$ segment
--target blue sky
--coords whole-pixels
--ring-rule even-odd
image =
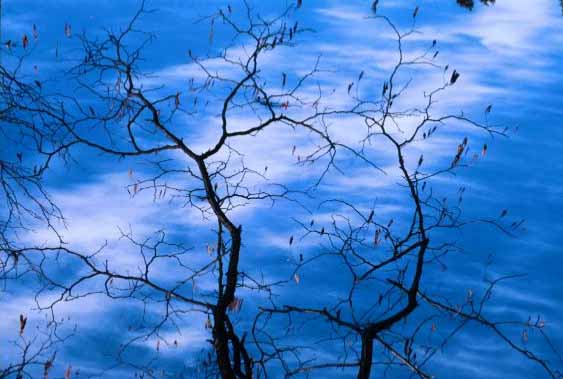
[[[415,34],[405,42],[407,54],[416,54],[438,40],[438,64],[451,66],[461,73],[460,81],[436,104],[437,109],[459,112],[513,128],[509,138],[491,139],[481,133],[453,128],[429,143],[418,144],[411,154],[414,163],[422,151],[431,166],[450,160],[459,139],[468,134],[477,147],[487,142],[490,152],[473,167],[434,184],[441,192],[451,191],[453,180],[468,187],[464,204],[468,215],[496,215],[506,208],[514,220],[526,219],[526,232],[512,239],[483,227],[471,227],[453,236],[466,251],[447,258],[448,271],[432,270],[425,284],[430,288],[442,288],[455,299],[482,287],[483,264],[491,253],[496,257],[486,275],[528,273],[525,279],[500,286],[494,294],[496,301],[489,314],[492,318],[514,317],[523,319],[540,314],[556,346],[563,347],[561,297],[563,225],[560,219],[563,208],[563,140],[562,103],[563,20],[557,0],[517,1],[500,0],[492,7],[477,5],[472,12],[458,8],[454,1],[381,0],[380,12],[391,18],[401,29],[410,27],[413,7],[420,5]],[[119,237],[120,230],[130,230],[141,240],[163,229],[175,241],[184,243],[194,252],[193,261],[205,261],[211,225],[199,212],[169,198],[157,202],[148,191],[131,198],[125,187],[151,173],[146,162],[109,159],[86,149],[74,151],[76,163],[65,165],[58,161],[46,177],[48,189],[68,221],[59,230],[70,247],[92,251],[107,242],[103,257],[121,270],[134,269],[140,259],[136,248]],[[318,206],[322,199],[349,195],[364,210],[375,204],[378,216],[399,219],[405,208],[387,146],[373,147],[372,154],[390,174],[383,175],[366,166],[351,164],[342,157],[343,173],[331,171],[319,188],[316,200],[305,200],[313,215],[288,201],[274,205],[261,201],[231,213],[247,232],[242,267],[269,280],[291,279],[296,257],[323,249],[322,242],[305,237],[294,219],[330,224],[330,213],[345,210]],[[311,68],[318,57],[327,74],[319,80],[324,87],[335,90],[325,101],[334,107],[351,104],[345,87],[365,70],[367,84],[358,90],[368,94],[373,91],[367,83],[380,83],[392,67],[396,54],[388,28],[370,18],[369,1],[303,0],[304,6],[292,17],[315,32],[302,36],[297,47],[265,56],[262,65],[272,80],[286,71],[291,79]],[[107,28],[118,30],[131,17],[137,1],[3,0],[2,38],[18,40],[36,24],[40,35],[23,70],[40,78],[60,77],[68,64],[55,58],[56,45],[61,55],[71,56],[78,46],[76,37],[81,31],[97,37]],[[181,91],[192,77],[201,78],[202,73],[187,60],[189,48],[196,54],[216,53],[229,39],[219,28],[211,45],[208,37],[209,23],[195,21],[228,4],[224,1],[178,1],[150,0],[148,6],[156,11],[140,19],[142,29],[154,32],[157,38],[146,48],[143,70],[153,73],[146,86],[164,85],[166,91]],[[60,377],[68,364],[92,374],[113,365],[110,358],[140,311],[140,303],[111,301],[100,295],[58,305],[57,314],[77,325],[78,334],[62,348],[56,369]],[[431,365],[438,377],[449,377],[453,369],[460,378],[509,378],[542,378],[543,372],[492,338],[483,329],[468,327]],[[291,152],[293,144],[306,151],[313,145],[309,135],[277,128],[249,142],[235,142],[233,147],[244,152],[245,163],[260,172],[268,165],[268,180],[248,179],[253,187],[279,183],[300,189],[318,178],[322,166],[300,167]],[[169,370],[188,364],[206,344],[205,316],[194,314],[182,320],[179,330],[170,329],[164,339],[179,341],[179,348],[167,347],[156,353],[152,339],[138,341],[131,352],[138,360],[158,356]],[[279,290],[280,300],[293,299],[305,303],[339,296],[338,280],[345,280],[332,261],[300,271],[300,284],[292,282]],[[0,303],[7,323],[15,323],[20,313],[28,313],[38,324],[43,316],[33,313],[34,299],[24,286],[12,285],[0,295]],[[218,118],[212,104],[196,122],[185,119],[181,125],[196,147],[204,149],[216,138]],[[421,69],[405,75],[414,77],[405,106],[420,103],[422,93],[444,82],[442,70]],[[353,120],[341,119],[330,128],[340,141],[356,145],[361,133]],[[23,237],[28,243],[47,243],[54,237],[50,231],[39,226]],[[254,1],[262,15],[276,14],[291,1]],[[250,292],[242,294],[250,309],[264,300]],[[537,336],[531,336],[529,344],[554,359]],[[212,69],[236,76],[228,67],[210,60]],[[133,371],[122,368],[107,372],[106,377],[119,377]],[[327,374],[327,377],[354,377],[352,370]],[[234,116],[235,126],[253,122],[243,115]],[[73,39],[64,38],[64,23],[72,24]],[[163,267],[156,276],[166,281],[171,267]],[[3,351],[14,335],[0,334]],[[14,151],[1,139],[2,157]],[[319,349],[319,358],[333,356],[334,351]],[[64,81],[52,84],[66,91],[73,90]],[[300,236],[291,248],[287,242],[290,235]],[[486,117],[484,108],[494,103],[492,115]],[[319,329],[302,338],[318,338]],[[306,95],[314,94],[315,85],[306,88]],[[245,55],[240,45],[231,53]],[[247,327],[242,312],[240,328]],[[172,178],[181,186],[183,178]],[[67,265],[61,272],[73,272]],[[207,290],[205,281],[198,290]]]

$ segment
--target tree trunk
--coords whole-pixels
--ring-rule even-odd
[[[367,333],[362,335],[362,347],[360,361],[360,366],[357,378],[360,379],[369,379],[370,377],[372,364],[373,354],[373,340],[372,336]]]
[[[214,324],[213,328],[214,346],[217,359],[217,363],[222,379],[236,379],[236,376],[232,367],[229,354],[229,341],[225,324],[223,310],[217,310],[214,315]]]

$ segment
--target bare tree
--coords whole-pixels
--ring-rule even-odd
[[[297,78],[281,74],[279,83],[273,86],[261,65],[263,56],[281,47],[293,47],[305,29],[292,21],[294,6],[272,19],[261,18],[246,2],[242,7],[222,9],[202,21],[211,23],[210,41],[221,28],[229,30],[232,43],[218,55],[199,58],[190,52],[191,63],[204,73],[203,80],[191,80],[184,92],[171,91],[143,69],[143,51],[155,36],[137,28],[139,18],[149,12],[144,3],[128,25],[118,32],[110,30],[102,40],[80,35],[80,54],[62,80],[73,87],[72,93],[66,93],[53,82],[31,82],[15,70],[2,69],[4,133],[18,146],[30,146],[43,160],[33,169],[23,168],[23,155],[1,165],[7,206],[6,231],[13,225],[15,210],[22,209],[51,225],[52,217],[63,220],[59,210],[42,188],[41,177],[55,156],[70,162],[72,148],[88,147],[110,158],[149,161],[151,170],[127,188],[132,197],[150,190],[155,199],[169,197],[196,211],[212,223],[205,260],[193,252],[188,241],[178,242],[164,229],[147,238],[138,239],[133,230],[123,230],[120,236],[138,251],[137,269],[127,270],[113,263],[104,246],[95,251],[81,251],[63,243],[41,246],[29,246],[12,234],[2,240],[3,275],[23,270],[39,277],[38,306],[55,317],[58,304],[100,294],[113,299],[140,303],[141,314],[117,355],[118,360],[151,378],[163,375],[157,358],[141,362],[131,360],[126,351],[139,341],[154,341],[156,351],[179,343],[165,332],[197,319],[211,332],[210,351],[204,351],[198,369],[188,375],[229,379],[311,375],[318,370],[338,368],[357,371],[357,378],[370,378],[374,366],[385,376],[406,368],[414,377],[432,378],[430,362],[437,352],[469,323],[481,324],[511,348],[541,366],[550,378],[562,376],[547,360],[528,349],[522,333],[543,333],[544,320],[489,320],[486,311],[494,286],[514,276],[488,278],[482,293],[471,290],[462,302],[452,298],[443,288],[426,288],[424,278],[443,266],[442,259],[461,249],[450,234],[475,223],[486,224],[511,236],[523,225],[520,221],[506,222],[506,212],[492,218],[466,219],[461,211],[464,188],[443,195],[433,184],[435,179],[452,174],[488,152],[486,144],[470,155],[467,137],[452,148],[451,160],[444,166],[426,164],[430,157],[412,154],[416,145],[432,142],[435,135],[452,124],[478,130],[489,136],[504,135],[507,131],[463,115],[434,112],[436,98],[459,80],[459,72],[435,64],[436,42],[416,58],[407,58],[403,43],[414,31],[401,32],[387,17],[373,16],[395,34],[398,60],[382,87],[367,95],[358,89],[365,74],[346,86],[354,105],[337,109],[323,105],[324,88],[316,79],[324,74],[318,63]],[[269,281],[242,270],[241,262],[247,257],[242,238],[252,232],[238,223],[232,211],[260,203],[314,198],[332,215],[329,225],[300,220],[304,238],[316,238],[320,241],[310,256],[298,258],[290,278]],[[293,190],[282,184],[254,183],[267,176],[268,166],[258,170],[246,164],[243,151],[233,148],[233,142],[254,137],[276,127],[306,132],[314,142],[308,153],[298,156],[298,165],[322,167],[318,176],[305,191]],[[382,219],[377,205],[367,210],[352,197],[320,199],[318,189],[322,181],[341,170],[340,159],[350,160],[373,171],[374,178],[383,172],[397,179],[406,210],[393,219]],[[327,261],[344,271],[346,280],[333,284],[337,299],[326,297],[309,304],[305,298],[293,303],[279,294],[315,265]],[[405,70],[420,66],[440,70],[446,79],[442,85],[425,94],[423,106],[403,107],[410,80],[402,75]],[[201,150],[190,129],[181,126],[182,117],[200,125],[205,109],[216,109],[219,122],[213,142]],[[331,125],[345,117],[364,127],[366,133],[357,145],[340,142]],[[383,170],[372,147],[392,149],[390,172]],[[53,262],[79,268],[63,279],[52,267]],[[310,353],[315,348],[337,353],[334,361],[323,360]],[[240,126],[233,119],[242,113],[252,120]],[[246,322],[236,323],[236,316],[245,304]],[[306,92],[310,82],[320,87],[315,97]],[[211,66],[215,61],[232,70],[225,74]],[[43,294],[56,295],[46,304],[41,302]],[[450,330],[438,339],[437,327]],[[251,298],[257,292],[268,301]],[[172,277],[159,275],[165,269]]]
[[[80,91],[97,100],[99,104],[85,107],[80,97],[59,96],[47,93],[47,85],[40,83],[25,98],[14,101],[17,114],[28,116],[29,126],[38,122],[48,130],[55,130],[61,147],[58,152],[67,151],[70,146],[80,144],[120,158],[151,157],[168,152],[179,153],[192,164],[186,169],[171,168],[169,158],[155,161],[156,177],[134,183],[129,190],[133,195],[151,189],[159,197],[165,192],[174,192],[191,206],[200,210],[203,217],[216,219],[216,245],[209,247],[212,258],[199,266],[192,265],[183,246],[167,242],[164,232],[158,233],[154,240],[137,242],[130,232],[122,235],[138,247],[145,265],[135,274],[120,273],[118,268],[97,260],[97,253],[79,253],[62,246],[3,249],[11,256],[18,257],[41,253],[41,260],[27,259],[29,270],[43,274],[43,291],[59,290],[60,296],[47,307],[52,310],[58,302],[86,296],[95,292],[80,293],[78,287],[85,282],[103,278],[104,286],[101,291],[112,298],[135,298],[145,303],[164,305],[165,310],[160,321],[151,327],[141,326],[143,337],[157,336],[161,327],[187,312],[204,313],[208,320],[205,326],[211,329],[218,370],[223,378],[252,377],[253,362],[245,346],[245,339],[238,336],[227,312],[240,309],[241,299],[235,295],[240,281],[239,264],[241,250],[242,228],[231,219],[229,212],[254,200],[275,200],[287,196],[288,190],[281,186],[269,192],[253,190],[245,185],[245,177],[264,175],[239,164],[234,171],[228,166],[232,155],[239,155],[228,146],[231,140],[254,135],[273,125],[302,126],[326,139],[323,133],[307,123],[314,115],[297,120],[290,117],[289,98],[299,102],[298,92],[305,81],[316,72],[315,68],[297,80],[295,84],[275,93],[268,93],[258,67],[260,55],[281,46],[291,46],[295,37],[301,32],[297,25],[288,25],[288,11],[271,21],[253,15],[251,9],[246,9],[246,19],[243,24],[236,23],[231,15],[231,7],[211,17],[211,23],[222,22],[235,32],[235,42],[242,39],[250,50],[245,59],[231,58],[227,52],[215,58],[238,70],[239,78],[220,77],[206,69],[205,62],[191,55],[193,62],[203,70],[207,76],[203,83],[192,83],[189,91],[204,95],[214,88],[226,94],[220,109],[222,122],[219,138],[208,150],[199,153],[188,143],[189,135],[182,136],[174,127],[174,116],[180,114],[196,118],[198,113],[182,103],[186,97],[179,93],[165,94],[157,88],[144,89],[142,73],[138,72],[142,49],[153,36],[135,29],[136,20],[145,12],[144,3],[129,25],[118,33],[108,32],[107,39],[100,42],[80,37],[85,57],[71,70],[69,79],[76,82]],[[69,260],[78,260],[90,270],[88,274],[73,278],[70,282],[49,275],[49,254],[59,256],[63,252]],[[151,278],[153,269],[164,261],[170,261],[178,265],[180,281],[161,283]],[[230,129],[229,114],[234,111],[255,114],[256,123],[239,130]],[[195,283],[201,280],[216,280],[216,290],[197,296],[194,290]],[[178,188],[167,185],[165,179],[179,174],[192,183],[192,188]],[[137,48],[128,48],[128,40],[143,39]],[[30,87],[14,79],[16,89]],[[44,129],[33,129],[35,139]],[[33,95],[41,93],[40,101]],[[143,139],[148,135],[152,136],[150,141]]]
[[[23,56],[12,61],[12,70],[0,65],[0,131],[3,141],[3,155],[4,159],[0,159],[0,195],[1,199],[0,214],[0,278],[2,282],[0,293],[3,302],[6,301],[5,294],[10,292],[12,284],[24,285],[30,283],[43,273],[33,271],[35,257],[20,254],[22,236],[39,225],[48,228],[57,235],[55,224],[64,223],[62,214],[45,189],[42,181],[42,177],[54,157],[65,158],[64,148],[55,133],[45,125],[37,127],[26,117],[19,117],[21,106],[29,102],[41,102],[41,97],[38,83],[27,84],[19,79]],[[0,368],[0,378],[13,378],[22,379],[27,377],[48,376],[56,357],[56,349],[71,336],[67,332],[61,333],[57,330],[63,321],[54,319],[40,320],[21,313],[16,324],[8,323],[9,319],[6,314],[3,322],[2,343],[3,348],[10,346],[8,354],[3,357]]]
[[[340,267],[347,272],[331,289],[337,295],[309,305],[280,303],[272,298],[272,307],[262,307],[255,321],[253,334],[263,358],[269,357],[281,361],[288,378],[303,373],[334,368],[356,368],[358,379],[370,378],[373,366],[382,366],[380,374],[396,376],[395,366],[404,368],[415,377],[432,378],[431,359],[468,324],[475,323],[485,327],[508,346],[543,368],[548,377],[560,377],[561,373],[552,367],[547,359],[537,355],[527,347],[528,335],[535,333],[546,338],[546,345],[554,347],[543,331],[545,323],[540,316],[523,320],[493,320],[486,314],[494,287],[501,282],[521,278],[516,274],[494,277],[486,273],[481,291],[469,288],[465,298],[453,299],[448,288],[431,285],[425,290],[424,277],[428,275],[441,275],[447,268],[443,261],[450,255],[464,250],[455,240],[455,233],[471,225],[484,224],[512,237],[521,230],[524,220],[507,220],[507,209],[492,217],[475,219],[464,217],[462,203],[466,188],[462,185],[455,190],[444,189],[444,180],[435,181],[442,176],[454,176],[458,170],[471,165],[487,154],[488,147],[486,143],[475,149],[464,136],[452,150],[451,160],[444,165],[427,162],[428,156],[412,154],[417,145],[431,145],[435,135],[446,128],[477,129],[490,136],[505,136],[509,128],[478,122],[462,114],[445,114],[435,110],[436,99],[459,80],[460,72],[434,64],[436,40],[422,55],[411,58],[404,50],[404,42],[415,30],[402,32],[385,16],[374,16],[386,24],[396,36],[398,59],[387,80],[383,83],[379,100],[354,95],[357,105],[348,112],[356,117],[366,128],[363,146],[388,146],[395,156],[394,170],[408,211],[398,213],[396,217],[380,216],[378,207],[368,208],[362,203],[357,204],[349,197],[324,200],[321,204],[332,213],[330,226],[315,225],[314,221],[299,221],[303,229],[303,238],[312,236],[323,241],[317,253],[298,261],[295,268],[296,278],[311,266]],[[414,66],[425,66],[444,72],[444,84],[425,94],[422,105],[403,108],[395,104],[411,104],[404,97],[411,96],[409,70]],[[286,330],[302,333],[313,324],[317,329],[324,323],[325,327],[317,344],[326,346],[322,351],[332,351],[336,343],[341,347],[338,361],[324,361],[306,352],[307,346],[284,348],[297,339]],[[360,151],[364,161],[376,164],[377,155],[367,148]],[[437,328],[444,328],[448,332],[436,334]],[[490,104],[484,111],[488,115],[493,108]],[[371,175],[375,177],[380,173],[376,167]],[[279,324],[287,326],[280,330]]]

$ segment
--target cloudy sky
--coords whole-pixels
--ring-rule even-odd
[[[489,317],[525,319],[542,315],[555,346],[563,347],[562,298],[563,194],[563,109],[563,77],[559,66],[563,63],[563,19],[559,2],[552,0],[500,0],[493,6],[476,5],[472,12],[457,6],[454,0],[380,0],[379,13],[388,16],[402,31],[411,28],[413,8],[420,6],[415,31],[405,42],[405,55],[415,57],[437,40],[436,65],[454,67],[462,77],[436,104],[437,111],[468,114],[475,119],[511,127],[509,138],[491,138],[471,130],[456,130],[438,135],[431,143],[421,142],[411,151],[413,165],[422,152],[428,165],[438,165],[451,159],[461,136],[468,135],[477,147],[487,142],[490,152],[470,169],[434,183],[447,191],[453,180],[467,188],[464,206],[470,216],[496,216],[505,208],[514,220],[526,219],[526,230],[513,239],[485,228],[470,228],[454,236],[465,252],[447,260],[448,271],[427,277],[427,288],[439,287],[463,297],[469,288],[480,288],[483,275],[527,274],[525,278],[498,287]],[[46,177],[47,188],[68,222],[58,230],[70,247],[83,251],[95,251],[104,245],[103,257],[122,271],[134,270],[140,259],[137,247],[119,237],[123,231],[129,231],[138,239],[152,238],[161,231],[194,252],[192,262],[205,261],[212,225],[200,212],[171,197],[156,200],[149,190],[132,197],[126,187],[152,174],[146,161],[115,160],[86,149],[77,149],[71,163],[56,162]],[[402,217],[404,196],[398,189],[390,150],[385,146],[370,146],[370,152],[386,174],[365,165],[350,164],[343,155],[341,172],[332,169],[316,191],[314,200],[302,199],[307,209],[290,202],[257,202],[231,212],[237,223],[244,225],[245,238],[243,269],[268,281],[290,279],[289,284],[279,289],[280,297],[313,299],[324,294],[339,296],[335,284],[340,277],[336,266],[313,267],[300,273],[300,283],[291,280],[295,261],[301,254],[313,254],[322,248],[319,241],[303,236],[298,221],[330,224],[330,213],[345,211],[321,206],[322,199],[347,197],[364,209],[376,206],[376,214],[387,219]],[[319,67],[327,72],[303,89],[302,96],[314,96],[318,83],[326,89],[325,106],[344,107],[352,103],[346,87],[364,71],[366,83],[353,89],[367,96],[377,91],[398,58],[393,36],[384,23],[370,18],[370,1],[304,0],[301,8],[290,17],[312,31],[300,36],[296,48],[284,48],[263,57],[261,64],[267,78],[274,81],[284,71],[291,80],[311,69],[319,58]],[[139,4],[129,0],[3,0],[2,5],[2,39],[18,41],[36,25],[39,36],[23,69],[42,78],[61,78],[69,63],[65,59],[79,47],[77,36],[84,32],[92,38],[102,38],[105,29],[123,29]],[[184,91],[191,79],[203,79],[203,73],[188,58],[188,50],[199,56],[214,55],[229,43],[229,35],[220,28],[210,44],[208,15],[227,6],[226,0],[147,0],[151,13],[140,18],[138,26],[156,36],[144,52],[144,85],[172,93]],[[68,363],[92,375],[113,366],[115,352],[131,325],[143,311],[139,303],[111,301],[100,295],[57,306],[58,317],[69,319],[78,332],[60,351],[57,375],[61,376]],[[232,147],[244,155],[244,164],[260,173],[268,166],[267,178],[247,177],[248,185],[266,187],[277,182],[300,190],[315,182],[322,173],[323,164],[304,167],[295,160],[315,145],[309,134],[276,128],[249,140],[234,141]],[[432,368],[439,377],[449,377],[450,369],[460,378],[507,378],[540,378],[545,374],[481,330],[469,327],[436,358]],[[190,364],[210,339],[202,314],[190,314],[177,329],[171,328],[163,338],[178,341],[179,347],[155,352],[155,340],[137,340],[130,353],[141,359],[159,357],[167,369]],[[36,306],[31,289],[13,284],[0,294],[0,309],[5,317],[0,330],[0,348],[10,356],[8,342],[17,338],[5,325],[16,325],[19,313],[27,313],[38,326],[44,317],[32,311]],[[198,118],[177,120],[197,151],[204,151],[216,141],[219,122],[216,99],[211,98],[210,106],[200,111]],[[424,93],[444,83],[444,70],[423,67],[405,75],[412,80],[403,107],[419,105]],[[364,130],[355,120],[343,118],[331,125],[331,133],[341,144],[358,145]],[[275,15],[293,3],[288,0],[254,1],[255,10],[265,16]],[[22,237],[28,244],[48,244],[54,237],[50,231],[39,226]],[[238,72],[216,60],[209,60],[207,66],[223,75],[237,78]],[[256,122],[252,117],[238,113],[230,120],[234,128]],[[554,359],[538,336],[531,336],[530,345]],[[164,266],[154,277],[165,282],[171,274],[184,275]],[[2,159],[14,154],[13,146],[0,139]],[[108,372],[106,377],[119,377],[134,370],[121,367]],[[237,44],[229,54],[244,57],[244,44]],[[72,25],[72,39],[64,36],[64,24]],[[75,90],[64,82],[52,83],[64,91]],[[491,254],[495,257],[486,274],[483,265]],[[343,370],[334,377],[353,377],[355,373]],[[186,185],[182,178],[171,178],[171,184]],[[260,302],[249,294],[248,308]],[[297,242],[289,247],[288,236],[295,235]],[[197,290],[205,291],[210,283],[202,282]],[[243,5],[232,1],[235,14]],[[484,114],[488,104],[494,104],[491,114]],[[71,268],[59,267],[62,276]],[[329,351],[319,351],[320,356],[333,354]],[[233,164],[240,164],[242,157],[236,157]]]

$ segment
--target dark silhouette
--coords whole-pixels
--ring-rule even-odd
[[[402,32],[388,17],[375,14],[370,20],[392,34],[396,46],[394,62],[381,82],[370,78],[368,67],[359,67],[352,80],[338,77],[341,94],[349,98],[342,104],[332,105],[319,78],[330,73],[319,69],[319,59],[297,74],[262,65],[262,57],[281,48],[292,49],[307,30],[293,20],[301,1],[272,18],[261,17],[245,1],[211,14],[210,42],[217,24],[226,29],[234,42],[216,55],[201,57],[189,52],[190,65],[201,70],[204,79],[190,79],[183,93],[146,81],[159,79],[142,70],[143,52],[154,36],[138,29],[138,19],[147,13],[143,4],[127,26],[108,30],[104,36],[73,36],[65,25],[67,39],[78,38],[80,56],[64,74],[66,92],[47,81],[37,83],[18,71],[26,57],[13,49],[7,52],[18,65],[0,68],[0,132],[9,138],[15,153],[0,162],[0,191],[6,202],[0,225],[0,279],[7,282],[36,278],[37,307],[50,315],[45,344],[36,339],[38,353],[31,360],[25,354],[36,345],[24,339],[31,331],[25,314],[13,328],[19,332],[22,359],[0,370],[0,377],[38,377],[37,366],[45,379],[60,364],[72,374],[69,364],[56,357],[55,343],[67,343],[56,332],[60,304],[98,294],[131,305],[136,317],[115,353],[116,365],[133,369],[136,377],[175,377],[235,379],[317,377],[337,368],[360,379],[386,376],[433,377],[431,361],[459,332],[472,324],[485,331],[521,359],[537,366],[550,378],[561,378],[553,363],[527,345],[529,332],[545,337],[548,348],[553,348],[541,317],[521,319],[518,312],[499,320],[489,317],[489,307],[496,305],[491,295],[497,285],[520,279],[518,275],[489,275],[485,262],[483,282],[454,299],[445,286],[430,286],[425,278],[447,270],[443,260],[461,250],[456,233],[474,224],[490,227],[490,232],[512,237],[520,232],[523,221],[515,221],[508,210],[477,218],[464,215],[463,206],[464,185],[459,182],[451,193],[444,188],[443,175],[455,182],[455,173],[486,157],[488,145],[462,137],[445,147],[434,136],[442,138],[449,127],[483,137],[506,136],[506,130],[488,122],[493,105],[484,106],[485,121],[434,107],[439,97],[455,85],[463,85],[463,74],[435,62],[437,42],[418,54],[406,54],[406,41],[414,32],[418,7],[413,10],[413,27]],[[69,164],[83,157],[71,155],[79,148],[112,158],[151,166],[127,187],[131,197],[150,192],[157,206],[162,199],[174,200],[209,220],[208,241],[199,235],[179,241],[158,229],[151,237],[139,239],[132,230],[121,231],[121,239],[132,246],[140,265],[128,271],[112,256],[101,258],[105,245],[94,251],[82,251],[59,238],[58,243],[31,245],[18,232],[29,227],[28,219],[47,225],[57,237],[56,221],[65,219],[43,187],[43,180],[57,158]],[[274,206],[281,201],[296,203],[309,210],[306,220],[296,217],[283,231],[298,226],[300,231],[282,237],[288,248],[298,249],[302,240],[310,239],[313,249],[303,250],[265,276],[260,270],[261,246],[252,246],[252,238],[261,232],[242,224],[235,210],[265,201]],[[296,178],[304,167],[318,167],[313,179],[304,176],[308,189],[299,191],[270,181],[268,167],[253,168],[233,143],[241,139],[250,147],[264,132],[279,129],[304,133],[313,143],[304,150],[297,139],[286,154],[293,159]],[[327,178],[342,173],[342,160],[365,171],[374,183],[392,177],[401,212],[387,213],[374,194],[367,206],[353,192],[323,194],[320,186]],[[160,355],[162,348],[179,346],[169,335],[183,326],[192,326],[199,315],[205,319],[198,328],[210,338],[195,367],[179,367],[175,373],[164,372]],[[442,83],[422,94],[409,92],[411,68],[418,66],[444,74]],[[185,126],[186,117],[199,126],[216,127],[216,137],[202,150]],[[336,129],[345,117],[359,132],[357,144],[344,142]],[[320,271],[322,279],[338,275],[338,279],[320,283],[327,287],[310,297],[305,279]],[[125,354],[139,341],[155,341],[151,358]],[[449,152],[448,159],[432,159],[435,149],[419,153],[417,149],[434,143]],[[313,200],[326,217],[317,219],[302,199]],[[217,115],[218,125],[207,125],[207,106]],[[227,53],[244,45],[245,56],[235,60]],[[223,74],[210,65],[220,62],[234,71]],[[189,246],[207,244],[207,253],[194,252]],[[380,165],[380,151],[389,152],[384,169]],[[66,268],[64,275],[50,270],[51,264]],[[418,107],[400,101],[420,97]],[[182,217],[183,213],[170,215],[162,208],[161,218]],[[239,114],[245,115],[245,123],[236,123]],[[301,296],[291,296],[297,285]],[[471,9],[473,2],[463,2],[462,6]],[[156,275],[166,269],[166,279]],[[362,92],[362,85],[376,90]]]
[[[473,9],[475,5],[475,1],[473,0],[457,0],[457,4],[461,5],[460,6],[465,8],[471,10]],[[488,6],[495,3],[495,0],[480,0],[481,3]]]

